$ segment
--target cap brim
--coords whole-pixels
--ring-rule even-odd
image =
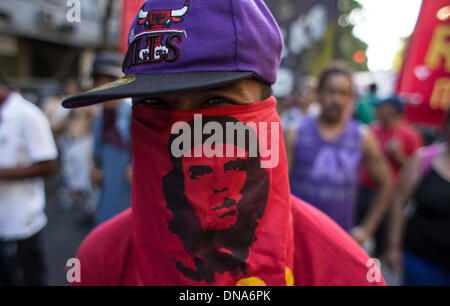
[[[164,93],[198,89],[204,89],[224,85],[240,80],[249,78],[256,75],[252,72],[243,71],[239,72],[220,72],[215,71],[211,72],[190,72],[178,73],[156,74],[128,75],[116,81],[93,89],[84,93],[66,98],[62,103],[63,107],[68,108],[74,108],[92,105],[110,100],[133,97],[139,97]]]

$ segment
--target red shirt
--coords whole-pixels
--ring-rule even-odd
[[[377,122],[370,126],[370,130],[374,135],[378,141],[384,154],[388,161],[395,180],[397,178],[401,167],[393,158],[390,152],[390,147],[393,142],[398,143],[402,151],[407,157],[411,157],[422,145],[422,139],[421,137],[414,128],[405,122],[399,123],[395,128],[389,129],[385,128]],[[370,188],[375,188],[375,183],[371,178],[366,168],[363,166],[361,170],[361,185]]]
[[[331,219],[315,208],[291,195],[292,212],[294,231],[294,269],[293,273],[295,285],[355,285],[359,286],[374,285],[386,285],[382,277],[379,283],[367,280],[370,267],[368,263],[369,257],[353,239]],[[81,245],[77,257],[80,261],[81,267],[81,283],[73,283],[73,285],[135,285],[142,284],[135,272],[139,268],[135,263],[136,251],[133,247],[132,236],[132,219],[131,208],[104,223],[92,231]]]

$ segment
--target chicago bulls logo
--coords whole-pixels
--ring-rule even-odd
[[[138,24],[143,25],[148,30],[159,30],[169,28],[173,23],[177,23],[183,21],[182,17],[186,15],[189,7],[189,2],[187,0],[182,8],[178,10],[163,10],[145,11],[142,6],[138,14]]]
[[[172,24],[182,22],[189,9],[189,0],[187,0],[181,9],[167,10],[145,10],[145,3],[138,12],[137,21],[137,25],[143,26],[145,30],[135,34],[135,29],[132,29],[132,37],[130,37],[130,45],[123,64],[125,70],[133,66],[145,64],[150,64],[176,61],[179,57],[181,52],[179,44],[183,41],[185,34],[185,29],[171,29]]]

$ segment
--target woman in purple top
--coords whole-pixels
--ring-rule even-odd
[[[391,175],[377,142],[367,129],[350,119],[350,109],[354,99],[351,73],[344,68],[338,67],[332,67],[323,71],[319,79],[318,92],[318,98],[322,108],[322,112],[317,119],[313,118],[306,119],[297,130],[289,130],[286,134],[287,155],[290,173],[291,190],[293,194],[314,205],[327,214],[346,230],[350,232],[357,241],[362,243],[372,236],[387,209],[391,192]],[[372,176],[377,182],[378,188],[369,212],[360,226],[355,227],[355,203],[357,194],[359,169],[361,162],[365,163]]]

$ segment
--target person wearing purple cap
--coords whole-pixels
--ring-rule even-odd
[[[77,254],[81,267],[77,285],[260,285],[383,285],[384,281],[377,267],[365,266],[370,259],[354,240],[326,216],[302,201],[290,195],[286,158],[279,117],[276,112],[276,100],[271,95],[271,85],[276,81],[283,45],[282,36],[275,20],[262,0],[200,1],[172,0],[148,0],[140,8],[129,32],[128,50],[123,63],[124,77],[116,82],[67,99],[62,104],[69,109],[118,98],[133,97],[131,130],[133,160],[132,207],[98,227],[85,239]]]

